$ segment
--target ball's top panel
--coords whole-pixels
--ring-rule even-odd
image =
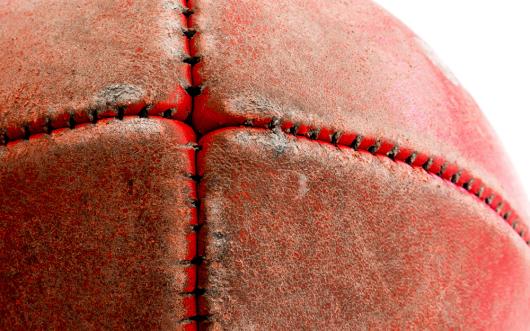
[[[220,125],[240,123],[244,120],[274,116],[286,121],[387,139],[399,145],[432,155],[440,156],[462,168],[467,169],[507,198],[523,214],[527,203],[499,142],[474,101],[420,39],[380,7],[366,0],[324,2],[315,0],[267,1],[197,0],[194,4],[193,22],[198,32],[194,45],[202,60],[193,77],[204,86],[203,94],[197,98],[194,114],[196,126],[204,132]]]
[[[70,1],[66,0],[8,1],[0,5],[0,47],[2,54],[0,61],[0,128],[27,124],[46,116],[53,117],[65,112],[83,111],[91,107],[102,108],[109,106],[142,102],[153,104],[161,103],[168,107],[186,107],[189,98],[179,86],[188,84],[189,76],[185,74],[186,65],[182,62],[185,52],[185,40],[182,35],[182,19],[180,1],[129,1],[125,0],[111,1]]]

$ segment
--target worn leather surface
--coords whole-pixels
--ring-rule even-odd
[[[181,294],[194,288],[193,266],[181,262],[194,258],[195,240],[192,231],[195,214],[189,200],[195,198],[195,184],[186,176],[194,171],[194,150],[187,144],[195,139],[193,131],[185,125],[168,120],[128,119],[122,121],[113,120],[20,142],[0,150],[0,330],[71,329],[173,329],[186,326],[179,320],[195,315],[194,296]]]
[[[338,330],[367,329],[440,329],[523,330],[528,328],[530,289],[530,251],[519,237],[491,210],[475,197],[460,191],[452,184],[402,163],[360,152],[259,129],[227,129],[211,133],[201,139],[202,150],[199,155],[199,171],[203,176],[200,187],[203,219],[207,228],[207,277],[202,279],[213,329],[239,330],[254,329],[330,329]]]
[[[75,329],[286,329],[416,328],[425,329],[528,329],[530,286],[528,234],[522,234],[494,211],[496,207],[446,178],[386,157],[283,134],[277,128],[287,122],[331,132],[367,137],[454,163],[497,192],[521,217],[518,222],[529,224],[528,206],[501,145],[471,98],[411,31],[368,0],[322,2],[314,0],[270,1],[201,0],[107,1],[6,0],[0,3],[0,289],[0,329],[70,328]],[[204,134],[199,155],[193,148],[196,133]],[[251,128],[276,123],[269,131]],[[198,155],[200,177],[194,165]],[[223,128],[243,124],[248,128]]]
[[[199,130],[209,130],[216,126],[242,123],[248,119],[275,116],[282,119],[313,126],[392,140],[399,145],[441,156],[465,169],[472,169],[475,176],[481,178],[512,203],[516,209],[528,219],[528,202],[496,137],[475,103],[451,74],[447,72],[421,40],[388,13],[370,1],[364,0],[325,2],[314,0],[272,1],[193,0],[196,11],[193,21],[199,32],[194,43],[197,51],[204,59],[196,71],[196,80],[203,83],[205,91],[195,102],[195,124]]]
[[[188,67],[181,61],[186,53],[186,46],[182,32],[182,20],[176,9],[181,1],[77,0],[49,0],[31,1],[7,0],[0,3],[0,68],[0,128],[25,125],[45,117],[57,117],[66,112],[85,112],[88,108],[103,109],[111,105],[124,105],[136,103],[158,104],[160,110],[178,106],[180,119],[185,118],[190,109],[190,98],[181,87],[190,85]]]

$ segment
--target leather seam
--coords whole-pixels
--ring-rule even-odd
[[[203,298],[206,290],[201,288],[201,277],[205,272],[202,242],[201,237],[204,231],[203,224],[199,219],[199,214],[201,207],[201,201],[198,196],[198,192],[201,178],[197,173],[197,157],[200,146],[196,143],[195,154],[195,174],[190,177],[194,182],[195,198],[192,202],[194,209],[196,222],[193,228],[195,243],[194,251],[195,255],[190,262],[194,269],[194,277],[193,282],[195,286],[192,292],[194,300],[194,314],[183,320],[197,330],[200,330],[208,327],[210,318],[207,307]],[[195,105],[195,97],[202,93],[202,86],[198,84],[194,81],[194,73],[196,66],[202,59],[197,55],[194,42],[197,31],[194,27],[192,19],[195,12],[193,5],[193,0],[182,0],[182,5],[180,9],[180,15],[184,24],[182,33],[185,38],[185,47],[186,54],[182,61],[185,66],[188,66],[190,77],[190,86],[182,86],[191,99],[191,108],[188,119],[191,119]],[[199,139],[199,133],[190,125],[197,135],[197,139]]]
[[[264,128],[272,130],[280,130],[289,135],[332,144],[338,146],[351,148],[355,151],[386,157],[396,162],[401,162],[447,181],[473,195],[485,204],[510,225],[514,232],[530,246],[530,234],[526,226],[515,211],[503,197],[470,172],[440,157],[400,146],[389,140],[382,138],[368,137],[352,132],[345,132],[322,128],[275,117],[266,118],[244,119],[237,125],[221,126],[217,128],[243,127]],[[90,109],[76,113],[72,112],[42,118],[25,125],[0,130],[0,145],[9,146],[21,141],[33,139],[40,135],[46,134],[51,135],[55,131],[69,128],[74,129],[82,125],[91,123],[95,124],[104,119],[113,119],[122,120],[126,117],[138,117],[142,118],[159,117],[183,122],[184,116],[175,108],[164,109],[160,103],[149,104],[139,102],[135,104],[110,106],[106,109]],[[202,299],[206,289],[200,289],[200,274],[204,272],[204,258],[201,254],[200,239],[202,224],[199,222],[193,226],[195,245],[195,254],[192,260],[179,262],[193,267],[193,279],[187,280],[194,284],[194,290],[180,293],[186,299],[194,297],[194,312],[180,322],[192,324],[196,329],[200,329],[203,323],[208,323],[210,318],[207,308]],[[192,0],[184,0],[179,12],[185,24],[182,33],[185,38],[186,55],[182,59],[183,64],[189,66],[191,74],[191,84],[187,86],[181,85],[191,98],[191,116],[194,111],[194,98],[202,93],[202,85],[194,83],[194,68],[202,59],[195,52],[194,38],[197,32],[191,19],[195,11],[191,8]],[[200,199],[196,197],[191,201],[197,220],[200,207]],[[200,183],[200,177],[190,173],[189,178],[194,181],[196,192]],[[200,147],[197,143],[194,147],[197,152]]]
[[[451,163],[440,157],[433,156],[407,148],[403,148],[394,143],[382,138],[373,138],[353,133],[345,133],[322,128],[318,128],[273,117],[269,119],[247,119],[240,125],[231,125],[219,128],[234,128],[241,127],[264,128],[272,130],[280,130],[285,133],[293,136],[302,137],[343,147],[351,148],[355,151],[362,151],[375,155],[386,157],[396,162],[402,162],[412,167],[421,169],[444,180],[473,195],[485,204],[508,223],[513,230],[530,246],[530,235],[525,224],[521,222],[518,215],[506,200],[468,171],[460,168],[456,164]],[[49,123],[34,131],[28,126],[6,130],[0,130],[0,145],[9,147],[21,141],[35,139],[46,134],[50,135],[59,130],[70,128],[72,130],[90,123],[95,124],[100,120],[109,119],[122,120],[126,117],[135,117],[143,118],[156,117],[174,120],[185,123],[172,117],[173,109],[157,114],[150,114],[149,110],[153,106],[145,105],[139,108],[137,104],[126,107],[116,107],[105,111],[102,116],[97,113],[69,113],[65,120],[53,121],[45,118],[41,123]],[[16,137],[10,137],[8,132],[23,133]],[[191,175],[198,186],[200,177]],[[194,202],[199,209],[200,200]],[[196,151],[201,147],[197,145],[193,145]],[[202,292],[204,289],[196,289]]]
[[[368,153],[377,156],[387,157],[395,162],[402,162],[413,168],[421,169],[429,174],[434,175],[474,196],[491,209],[506,222],[517,235],[530,247],[530,234],[526,226],[521,220],[518,214],[505,199],[468,170],[461,168],[456,164],[448,161],[441,157],[431,155],[405,147],[401,147],[388,139],[364,136],[357,133],[337,131],[326,128],[320,128],[275,117],[265,118],[246,119],[239,125],[244,127],[263,128],[275,131],[279,130],[292,136],[305,138],[342,147],[350,148],[355,151]],[[234,127],[233,124],[224,128]]]

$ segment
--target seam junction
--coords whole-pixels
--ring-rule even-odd
[[[240,122],[218,127],[218,129],[239,126],[280,130],[287,134],[312,140],[350,148],[356,151],[389,158],[395,162],[401,162],[440,178],[473,195],[497,214],[530,246],[530,233],[517,214],[505,199],[468,171],[440,157],[417,151],[398,145],[391,141],[380,137],[366,137],[361,134],[338,131],[327,128],[321,128],[276,117],[237,120]],[[24,140],[31,140],[40,135],[50,135],[59,130],[74,129],[83,125],[96,124],[101,120],[108,119],[122,120],[127,117],[147,118],[152,117],[166,118],[190,124],[190,118],[195,109],[195,98],[202,93],[203,87],[195,81],[197,65],[201,62],[202,58],[197,52],[194,39],[199,32],[194,26],[193,17],[195,13],[192,0],[181,0],[181,6],[178,13],[183,23],[182,33],[184,41],[185,54],[181,60],[184,65],[189,67],[190,84],[181,86],[191,98],[191,110],[187,116],[178,109],[165,107],[162,103],[147,104],[142,102],[128,105],[114,105],[104,109],[89,109],[85,111],[60,114],[53,117],[46,117],[18,127],[10,127],[0,131],[0,146],[10,146]],[[201,202],[198,193],[201,177],[196,173],[187,175],[195,184],[195,191],[190,198],[190,204],[194,211],[195,222],[192,226],[194,245],[190,250],[194,251],[194,255],[190,260],[180,261],[181,264],[186,264],[190,269],[188,282],[194,284],[193,289],[181,293],[185,300],[185,306],[193,305],[193,314],[181,321],[187,329],[198,330],[208,326],[210,317],[203,299],[207,289],[201,288],[200,276],[204,268],[204,248],[200,238],[204,235],[205,229],[199,220]],[[195,154],[195,162],[197,162],[197,152],[200,146],[194,144]],[[193,304],[189,302],[192,297]]]
[[[194,267],[194,277],[193,281],[195,285],[193,290],[190,294],[194,296],[194,308],[195,314],[187,318],[188,322],[187,327],[196,330],[207,329],[209,324],[209,317],[207,308],[204,299],[205,289],[201,288],[201,277],[204,267],[204,251],[201,238],[204,234],[205,230],[199,220],[199,215],[201,207],[201,202],[199,198],[198,193],[201,178],[197,173],[197,154],[201,147],[196,144],[195,153],[195,173],[189,176],[190,180],[194,181],[195,192],[191,204],[194,209],[196,222],[193,227],[195,242],[195,255],[190,262]],[[191,119],[195,106],[195,97],[201,94],[202,90],[202,86],[194,81],[196,66],[201,60],[200,56],[196,52],[194,38],[197,33],[192,20],[195,13],[192,0],[182,0],[182,5],[180,13],[183,23],[183,28],[182,33],[185,39],[185,49],[187,53],[181,61],[190,69],[186,71],[190,74],[190,85],[186,86],[182,86],[191,99],[191,109],[187,121],[191,124]],[[197,132],[197,139],[200,138]]]

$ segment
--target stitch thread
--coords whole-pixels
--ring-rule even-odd
[[[380,138],[373,140],[358,134],[347,134],[340,131],[330,131],[284,120],[274,117],[269,119],[244,119],[240,125],[248,127],[260,127],[272,130],[280,130],[294,136],[302,136],[312,140],[327,142],[339,146],[349,147],[356,151],[387,157],[396,162],[402,162],[414,168],[421,169],[455,185],[474,195],[505,220],[518,235],[530,246],[529,230],[520,222],[516,213],[506,201],[464,170],[440,158],[426,155],[420,152],[401,149],[398,145]],[[157,104],[133,104],[128,106],[118,105],[102,110],[95,109],[63,115],[59,115],[55,118],[47,117],[42,121],[0,131],[0,146],[8,146],[22,140],[30,140],[33,135],[44,133],[50,135],[57,130],[67,128],[74,129],[80,125],[88,123],[97,124],[100,120],[112,118],[122,120],[126,117],[136,116],[140,118],[157,117],[172,119],[179,116],[178,109],[166,109],[158,112]],[[194,224],[191,229],[195,236],[195,256],[190,260],[179,261],[180,264],[194,268],[194,290],[180,293],[185,299],[193,298],[196,314],[185,318],[180,322],[193,324],[198,330],[209,322],[209,316],[201,300],[207,290],[199,287],[199,280],[200,271],[204,266],[205,257],[200,255],[202,251],[199,238],[203,229],[202,224]],[[191,18],[195,12],[190,6],[192,0],[183,0],[184,5],[180,8],[180,13],[185,19],[186,25],[182,31],[188,51],[193,49],[193,41],[199,31],[192,26]],[[191,114],[194,109],[194,98],[202,93],[202,86],[193,82],[193,69],[202,60],[199,55],[188,53],[181,60],[183,64],[190,66],[191,76],[191,85],[182,87],[191,98]],[[196,197],[189,197],[189,203],[197,218],[201,207],[201,200]],[[186,174],[186,177],[193,181],[197,190],[202,177],[196,174]],[[192,147],[196,152],[201,148],[195,143]],[[223,235],[215,232],[213,236]]]
[[[200,276],[204,267],[204,257],[200,255],[202,251],[200,236],[203,229],[202,225],[198,222],[193,228],[195,235],[195,249],[196,255],[191,262],[195,269],[195,277],[194,281],[195,287],[191,294],[193,295],[195,303],[195,315],[189,317],[183,322],[188,322],[195,326],[197,330],[203,329],[203,325],[207,327],[209,316],[203,312],[207,311],[202,302],[202,298],[207,290],[200,288]],[[195,104],[195,97],[201,94],[202,90],[202,85],[197,85],[194,81],[194,68],[201,60],[200,56],[191,53],[194,48],[193,39],[197,34],[197,30],[192,25],[191,18],[195,11],[191,6],[191,0],[185,0],[185,5],[181,9],[181,16],[182,14],[186,25],[183,30],[183,34],[187,43],[186,48],[190,52],[181,60],[184,64],[190,66],[191,78],[190,76],[191,85],[183,87],[191,98],[191,108],[190,117],[193,112]],[[197,197],[189,202],[195,211],[197,220],[199,219],[199,212],[201,205],[201,200]],[[200,183],[201,177],[196,174],[190,174],[189,178],[195,182],[196,194]],[[195,156],[201,149],[198,144],[194,144]],[[198,169],[196,164],[194,169]],[[197,163],[197,156],[195,160]]]
[[[510,225],[517,224],[519,218],[508,202],[488,188],[478,179],[472,176],[463,169],[459,169],[448,175],[448,168],[454,167],[447,162],[435,157],[428,157],[424,154],[419,152],[403,153],[397,145],[393,145],[389,151],[382,151],[380,145],[376,151],[373,145],[364,148],[360,147],[363,140],[363,135],[356,135],[352,142],[347,144],[342,140],[345,136],[341,131],[336,131],[323,138],[320,133],[324,130],[310,129],[300,124],[294,124],[287,122],[282,123],[278,118],[267,120],[246,119],[240,124],[245,127],[260,127],[270,129],[279,129],[288,134],[296,136],[304,136],[312,140],[317,140],[351,148],[357,151],[364,151],[373,154],[387,157],[396,162],[403,162],[414,168],[421,168],[430,174],[435,175],[457,186],[474,195],[489,207]],[[83,116],[86,114],[69,114],[66,122],[59,119],[44,118],[42,127],[34,129],[27,125],[20,128],[11,128],[11,130],[0,130],[0,146],[8,146],[24,140],[29,140],[33,136],[41,133],[52,134],[57,130],[66,128],[75,129],[78,125],[88,123],[97,124],[100,120],[112,118],[120,120],[119,111],[111,108],[101,114],[97,111],[92,111],[90,116]],[[153,109],[155,105],[144,105],[141,109],[136,105],[132,105],[123,111],[128,114],[120,118],[135,116],[142,118],[152,117],[171,118],[175,115],[175,110],[170,109],[158,114],[149,114],[149,109]],[[530,246],[530,236],[524,224],[519,226],[525,228],[517,234]],[[418,164],[418,156],[427,160]],[[77,121],[76,117],[87,119],[86,121]],[[434,163],[442,163],[438,170]],[[201,149],[197,145],[191,146],[196,150]],[[15,132],[14,136],[10,136],[8,132]],[[380,139],[380,144],[385,140]],[[491,193],[485,195],[487,191]]]

